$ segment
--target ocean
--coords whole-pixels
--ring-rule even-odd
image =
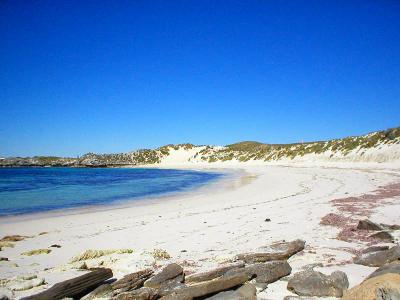
[[[189,190],[202,186],[223,176],[221,173],[185,170],[142,168],[0,168],[0,216],[23,214],[81,207],[85,206],[115,204],[147,198],[166,195]]]

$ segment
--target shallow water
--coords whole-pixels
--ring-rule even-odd
[[[222,176],[220,173],[185,170],[160,169],[102,168],[91,169],[87,168],[0,168],[0,215],[10,215],[37,212],[92,205],[103,205],[126,201],[133,201],[151,196],[166,195],[199,187]]]

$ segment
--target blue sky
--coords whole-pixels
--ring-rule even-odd
[[[316,1],[15,1],[0,1],[0,108],[0,156],[57,155],[76,156],[90,151],[102,153],[128,151],[139,148],[151,148],[171,143],[226,144],[244,140],[255,140],[274,143],[320,140],[361,134],[400,125],[400,1]]]

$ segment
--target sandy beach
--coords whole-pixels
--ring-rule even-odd
[[[367,242],[359,241],[348,242],[337,238],[339,228],[319,224],[322,218],[330,213],[337,213],[337,208],[332,204],[332,200],[372,193],[381,187],[400,182],[400,169],[394,164],[338,164],[304,164],[280,165],[218,164],[196,165],[195,168],[212,168],[225,169],[232,174],[221,181],[193,192],[165,198],[146,200],[124,207],[110,207],[106,209],[73,211],[60,217],[60,213],[0,218],[0,236],[21,234],[30,237],[14,243],[14,247],[3,247],[0,256],[9,260],[0,262],[2,279],[31,274],[45,279],[46,284],[26,291],[16,292],[17,297],[38,292],[60,281],[80,275],[86,272],[70,262],[71,258],[89,249],[133,249],[132,253],[113,254],[86,261],[88,267],[102,266],[111,267],[116,278],[147,267],[159,267],[170,262],[178,262],[189,272],[205,270],[227,261],[239,253],[249,252],[276,241],[302,239],[306,241],[306,249],[287,260],[295,273],[312,264],[320,264],[314,269],[329,274],[336,269],[346,272],[351,287],[359,283],[376,268],[353,264],[351,259],[356,251],[366,247]],[[383,199],[368,217],[377,223],[397,224],[400,214],[400,195],[395,195],[389,199]],[[257,295],[259,299],[281,299],[286,295],[293,295],[287,289],[287,279],[283,278],[269,286]],[[51,249],[51,253],[25,257],[21,253],[35,249]],[[152,253],[155,249],[163,249],[171,256],[167,259],[155,259]],[[394,231],[396,240],[400,235]],[[62,246],[57,248],[50,245]]]

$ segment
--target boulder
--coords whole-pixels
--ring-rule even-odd
[[[342,300],[357,300],[361,299],[366,300],[377,300],[375,299],[384,300],[394,300],[399,298],[392,297],[394,298],[386,297],[389,294],[395,295],[400,293],[400,275],[396,274],[388,273],[368,279],[360,284],[350,289],[344,293]]]
[[[382,231],[378,232],[369,236],[370,237],[375,239],[379,239],[388,242],[393,242],[394,240],[394,238],[389,232],[385,231]]]
[[[303,250],[305,245],[305,241],[299,239],[289,242],[281,242],[275,243],[269,246],[261,247],[257,253],[248,253],[240,254],[236,256],[236,260],[241,260],[247,263],[255,263],[271,261],[278,260],[285,260],[297,253]]]
[[[251,264],[252,265],[247,265],[244,269],[240,269],[235,272],[244,272],[248,275],[249,279],[254,278],[257,283],[271,283],[276,281],[281,278],[290,274],[291,272],[291,268],[287,261],[271,261],[271,262]],[[227,275],[233,274],[234,270],[225,273]]]
[[[140,271],[129,274],[118,280],[112,283],[111,286],[114,292],[113,293],[114,295],[136,289],[142,287],[145,281],[154,273],[152,269],[148,268]]]
[[[185,277],[185,283],[194,283],[211,280],[213,279],[221,276],[227,272],[231,270],[243,268],[245,266],[244,262],[241,261],[230,264],[221,266],[217,268],[208,271],[192,274]]]
[[[113,290],[111,284],[103,284],[101,285],[88,294],[81,298],[81,300],[92,300],[100,298],[104,298],[108,299],[112,297],[113,293]]]
[[[256,294],[256,288],[253,284],[249,283],[247,283],[242,286],[236,290],[232,291],[227,291],[221,292],[211,297],[205,299],[212,300],[255,300],[257,299]]]
[[[361,220],[358,222],[357,229],[362,230],[368,230],[379,231],[383,230],[383,227],[367,219],[363,220]]]
[[[309,270],[297,273],[290,279],[287,286],[288,290],[289,290],[301,296],[308,296],[327,297],[329,296],[340,297],[343,295],[343,291],[347,289],[349,285],[347,277],[345,273],[340,271],[336,271],[329,275],[325,275],[320,272]]]
[[[171,294],[163,297],[160,299],[166,300],[170,300],[191,299],[197,297],[201,297],[213,294],[219,292],[231,289],[244,283],[248,280],[248,276],[244,273],[231,276],[225,276],[209,281],[203,282],[189,286],[185,286],[175,291]]]
[[[385,245],[375,245],[377,246],[372,246],[367,248],[363,250],[362,251],[361,253],[363,254],[373,252],[385,250],[388,250],[389,248],[389,246]]]
[[[380,267],[368,276],[367,279],[369,279],[375,277],[380,276],[384,274],[390,273],[399,274],[400,276],[400,261],[394,261],[394,262],[384,265]]]
[[[171,263],[165,267],[158,273],[149,279],[144,282],[144,286],[147,287],[155,288],[159,288],[162,284],[163,283],[180,275],[183,274],[183,268],[179,265],[175,263]]]
[[[354,263],[363,265],[367,266],[378,267],[382,266],[387,263],[397,260],[400,258],[400,246],[396,245],[389,249],[385,250],[383,250],[362,254],[354,259]]]
[[[135,290],[119,294],[112,298],[112,300],[152,300],[157,299],[158,295],[158,291],[157,290],[152,288],[142,287],[142,288]]]

